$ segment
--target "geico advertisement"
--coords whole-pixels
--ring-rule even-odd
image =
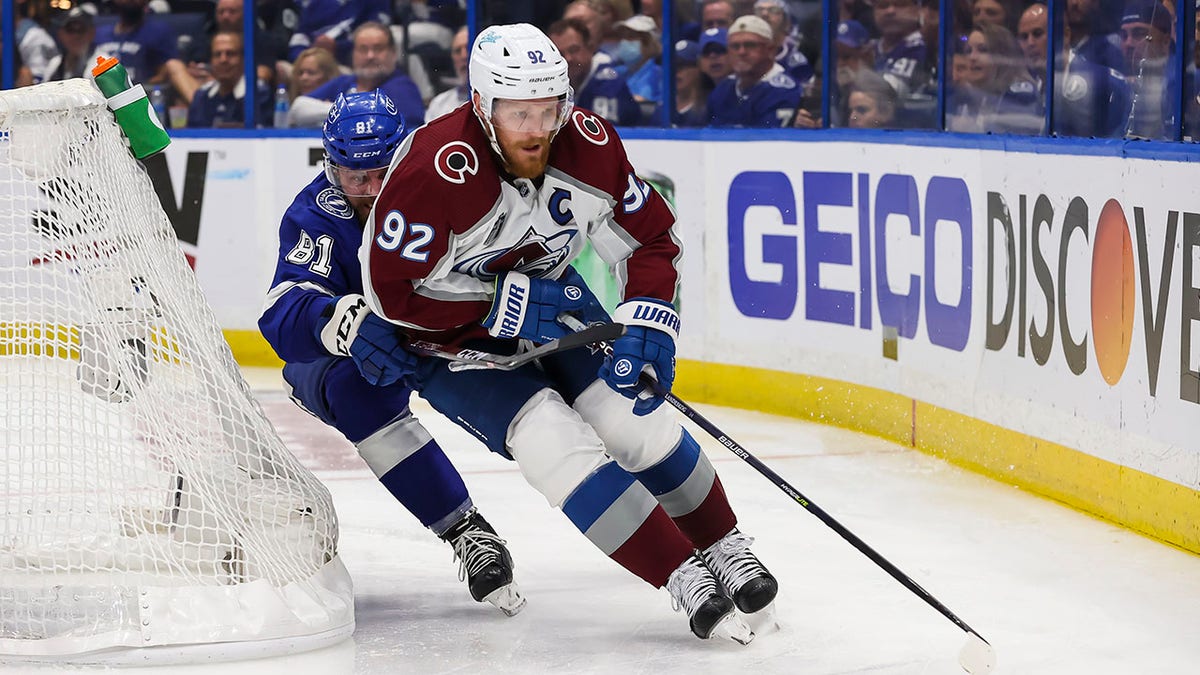
[[[1200,357],[1191,332],[1200,315],[1194,264],[1200,254],[1200,203],[1179,185],[1196,184],[1200,170],[1192,164],[951,149],[818,143],[712,143],[706,150],[706,229],[702,283],[708,290],[706,360],[824,375],[897,391],[987,420],[1076,446],[1083,428],[1101,426],[1146,438],[1147,445],[1129,452],[1197,447]],[[658,171],[683,175],[689,170],[661,156]],[[1114,449],[1112,458],[1125,462],[1124,449]],[[698,328],[683,313],[687,331]],[[1196,454],[1188,453],[1194,476]]]

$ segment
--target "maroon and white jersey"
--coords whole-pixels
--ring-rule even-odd
[[[648,297],[672,301],[677,279],[676,265],[682,249],[674,232],[675,217],[668,203],[648,184],[637,177],[612,126],[602,118],[586,109],[576,109],[554,140],[542,181],[510,177],[503,169],[470,106],[465,106],[414,131],[400,147],[373,211],[359,254],[362,264],[364,293],[373,312],[408,328],[419,338],[449,344],[487,334],[479,323],[491,306],[496,274],[513,269],[532,277],[556,279],[587,241],[612,268],[626,298]]]

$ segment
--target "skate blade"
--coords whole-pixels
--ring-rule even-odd
[[[483,600],[496,607],[506,615],[510,617],[514,616],[520,612],[524,607],[526,603],[526,599],[521,594],[515,582],[497,589],[483,598]]]
[[[725,638],[746,646],[754,639],[755,634],[737,612],[733,611],[718,621],[709,636],[711,638]]]
[[[781,630],[781,625],[776,614],[775,603],[772,602],[764,608],[752,614],[744,614],[743,616],[752,631],[756,635],[760,635],[773,633]]]

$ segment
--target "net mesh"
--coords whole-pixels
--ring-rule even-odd
[[[102,96],[87,81],[77,80],[0,93],[0,425],[5,439],[0,467],[0,653],[38,653],[37,644],[57,645],[46,651],[93,649],[98,635],[125,646],[246,637],[219,622],[238,623],[240,617],[212,617],[199,638],[186,637],[187,627],[161,625],[176,609],[153,607],[154,592],[214,588],[231,608],[239,605],[230,589],[270,587],[281,598],[312,585],[336,558],[337,522],[328,492],[284,447],[246,386],[142,167],[132,158]],[[276,632],[320,631],[346,621],[344,606],[324,617],[307,606],[296,630],[280,619]]]

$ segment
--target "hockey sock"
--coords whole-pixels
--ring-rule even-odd
[[[651,494],[627,472],[613,462],[608,462],[580,484],[562,506],[562,510],[576,527],[606,555],[639,577],[656,587],[664,586],[671,573],[692,554],[693,544],[679,530]]]
[[[378,478],[392,495],[425,526],[440,536],[454,524],[463,518],[472,507],[472,502],[463,480],[435,441],[431,440]]]
[[[684,429],[679,445],[658,464],[633,474],[655,497],[666,512],[697,549],[704,550],[728,533],[736,526],[736,519],[714,468],[692,436]]]

